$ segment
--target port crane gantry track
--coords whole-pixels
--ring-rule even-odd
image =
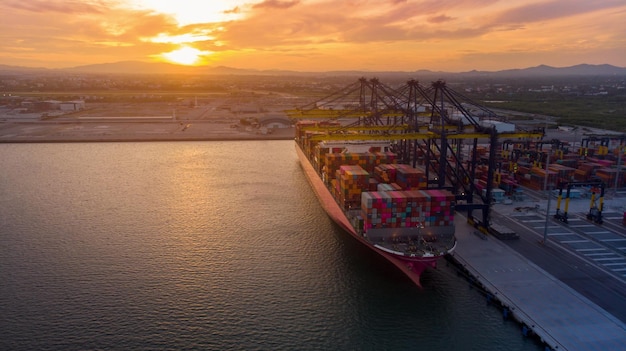
[[[424,165],[429,188],[448,189],[455,195],[457,200],[456,211],[467,211],[468,220],[482,230],[490,230],[490,209],[495,169],[498,161],[496,152],[499,139],[514,140],[541,140],[544,132],[519,130],[512,132],[498,133],[494,125],[478,123],[483,119],[502,121],[495,113],[472,101],[448,87],[444,81],[435,81],[427,88],[414,79],[397,88],[392,88],[375,79],[361,78],[356,82],[324,98],[296,109],[285,111],[290,118],[309,120],[332,120],[340,123],[330,125],[308,126],[303,128],[316,133],[310,139],[314,141],[331,140],[386,140],[393,141],[394,150],[398,155],[399,162],[410,164],[415,167],[419,163]],[[478,157],[479,140],[490,143],[486,186],[483,190],[476,186],[476,176],[477,165],[480,161]],[[473,216],[473,210],[482,210],[482,216],[479,220]]]

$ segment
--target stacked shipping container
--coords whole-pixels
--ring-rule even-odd
[[[617,183],[618,188],[624,187],[624,181],[625,177],[624,172],[620,172],[615,168],[601,168],[595,171],[595,176],[605,183],[606,186],[612,187]]]
[[[365,192],[361,193],[361,206],[364,229],[381,228],[395,228],[452,226],[454,221],[454,203],[455,197],[450,192],[443,190],[411,190],[409,191]]]
[[[409,165],[402,164],[398,166],[397,170],[396,183],[404,189],[421,189],[426,188],[427,184],[426,176],[424,172],[418,169],[409,166]]]
[[[344,152],[342,153],[328,153],[324,155],[324,164],[323,171],[327,179],[331,179],[334,178],[336,171],[343,165],[356,165],[360,166],[366,171],[371,173],[377,165],[396,163],[396,153],[384,152],[378,152],[372,153],[368,152],[364,153],[358,153]]]
[[[405,164],[382,164],[374,167],[374,176],[376,180],[382,183],[386,183],[395,184],[404,190],[422,189],[428,186],[424,171],[417,169]]]
[[[360,208],[361,193],[368,190],[369,186],[369,179],[371,175],[360,166],[342,165],[337,172],[337,180],[336,184],[339,204],[345,209]]]

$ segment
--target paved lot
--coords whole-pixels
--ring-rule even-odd
[[[491,237],[486,240],[473,234],[474,229],[466,224],[463,216],[456,216],[458,246],[454,256],[456,260],[466,268],[486,290],[490,291],[515,317],[554,350],[608,350],[621,349],[626,343],[626,325],[620,320],[607,311],[543,269],[538,265],[503,242]],[[549,257],[553,264],[561,258]],[[550,251],[542,248],[544,255]]]
[[[611,197],[605,201],[604,223],[599,225],[587,220],[586,215],[589,211],[590,199],[577,199],[570,202],[568,224],[563,223],[553,218],[556,208],[556,202],[551,200],[550,215],[546,221],[547,200],[518,202],[511,205],[496,204],[492,213],[492,222],[508,227],[518,233],[520,239],[501,242],[560,281],[590,300],[626,324],[626,287],[624,242],[625,228],[621,223],[626,197],[622,194],[617,194],[621,197]],[[546,243],[542,241],[547,227]]]
[[[555,201],[551,201],[550,215],[546,221],[547,200],[523,204],[497,205],[495,211],[501,215],[514,220],[530,231],[539,240],[544,240],[544,236],[549,244],[557,245],[561,248],[575,254],[590,263],[597,265],[626,283],[626,227],[622,224],[624,212],[620,210],[626,205],[626,198],[619,198],[609,200],[611,205],[608,210],[602,211],[603,223],[599,224],[587,219],[585,215],[589,212],[590,204],[589,199],[581,199],[571,200],[568,209],[567,223],[552,218],[556,211]],[[534,208],[539,203],[538,209]]]

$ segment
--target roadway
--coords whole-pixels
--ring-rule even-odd
[[[589,206],[589,199],[573,200],[570,203],[569,219],[567,224],[553,218],[556,208],[556,201],[552,201],[553,207],[546,222],[547,202],[544,197],[538,209],[533,206],[503,205],[495,205],[492,214],[492,222],[512,229],[520,236],[519,240],[508,240],[502,242],[547,272],[622,321],[626,323],[626,228],[621,224],[623,213],[618,212],[619,205],[613,210],[603,212],[604,222],[601,226],[586,219]]]

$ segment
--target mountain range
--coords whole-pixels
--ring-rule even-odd
[[[255,75],[278,76],[301,75],[328,75],[344,76],[353,75],[357,76],[372,75],[382,76],[395,75],[418,75],[422,76],[439,75],[459,75],[469,77],[487,77],[495,78],[500,77],[517,78],[535,76],[547,77],[552,76],[626,76],[626,68],[605,64],[598,65],[582,64],[566,67],[554,67],[543,65],[521,69],[512,69],[496,71],[478,71],[474,70],[465,72],[448,72],[424,70],[414,71],[344,71],[308,72],[281,70],[262,70],[240,69],[221,66],[216,67],[200,66],[184,66],[166,63],[155,63],[136,61],[122,61],[120,62],[97,64],[58,69],[36,68],[16,66],[0,65],[0,74],[5,75],[69,73],[98,74],[155,74],[164,75],[179,74],[202,75]]]

